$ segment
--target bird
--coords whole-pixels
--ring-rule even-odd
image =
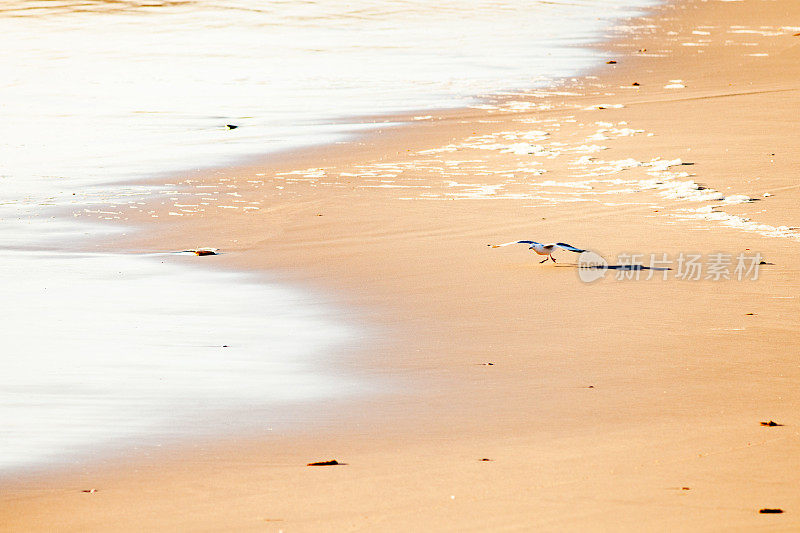
[[[569,244],[559,242],[555,243],[543,244],[535,241],[527,240],[519,240],[497,245],[488,245],[493,248],[497,248],[514,244],[530,244],[529,248],[539,255],[547,256],[544,260],[540,261],[540,264],[545,262],[549,259],[555,263],[556,261],[552,254],[557,248],[559,248],[577,253],[581,253],[587,251],[575,247]]]

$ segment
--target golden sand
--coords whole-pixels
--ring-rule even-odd
[[[250,165],[176,177],[184,192],[236,190],[242,202],[224,210],[219,195],[185,216],[168,216],[172,205],[153,202],[160,216],[124,246],[141,251],[183,249],[199,241],[223,250],[214,265],[271,272],[269,276],[317,290],[378,332],[359,350],[337,359],[335,371],[384,382],[387,392],[295,410],[307,432],[197,443],[161,454],[6,482],[0,502],[0,529],[19,531],[156,530],[296,531],[643,530],[791,530],[800,528],[800,386],[799,224],[800,52],[800,5],[790,0],[729,2],[676,1],[634,21],[606,46],[608,64],[552,90],[511,95],[477,108],[444,112],[344,144],[265,158]],[[522,245],[493,249],[485,245],[519,239],[568,243],[600,253],[613,265],[700,254],[708,269],[709,254],[731,255],[730,279],[683,279],[674,261],[670,270],[612,270],[594,284],[581,282],[573,253],[556,251],[557,264],[543,264]],[[735,256],[763,256],[757,279],[736,279]],[[336,459],[341,464],[310,468],[305,465]]]

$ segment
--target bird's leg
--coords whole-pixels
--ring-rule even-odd
[[[555,264],[556,262],[555,258],[552,255],[548,257],[551,259],[552,259],[552,260]]]
[[[545,259],[539,262],[541,264],[547,261],[548,259],[549,258],[545,258]]]

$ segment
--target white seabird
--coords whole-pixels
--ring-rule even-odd
[[[517,244],[530,244],[529,248],[539,255],[547,256],[544,260],[540,261],[540,264],[545,262],[550,258],[553,262],[557,262],[551,254],[558,248],[577,253],[581,253],[586,251],[565,243],[554,243],[544,244],[529,240],[519,240],[497,245],[488,245],[494,248]]]

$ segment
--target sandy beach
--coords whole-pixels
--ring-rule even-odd
[[[0,530],[7,531],[551,531],[790,531],[800,529],[800,334],[800,190],[797,140],[800,136],[800,5],[790,0],[675,0],[620,25],[601,47],[609,63],[554,88],[507,93],[468,109],[380,118],[388,127],[343,143],[259,158],[239,167],[180,173],[171,180],[179,194],[161,196],[129,215],[143,231],[98,243],[97,248],[142,253],[210,246],[222,254],[191,259],[216,268],[245,271],[321,293],[370,331],[360,346],[333,359],[331,371],[376,383],[374,393],[286,410],[305,430],[274,434],[232,435],[72,468],[4,479],[0,488]],[[613,268],[591,283],[582,280],[575,253],[556,251],[557,263],[544,263],[524,246],[488,247],[513,240],[563,242],[601,254]],[[699,256],[700,272],[686,271],[688,257]],[[343,465],[309,468],[308,463],[333,459]]]

